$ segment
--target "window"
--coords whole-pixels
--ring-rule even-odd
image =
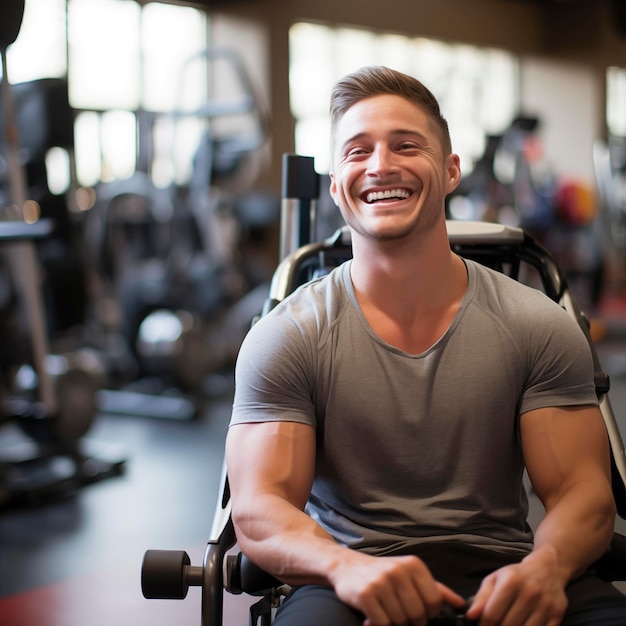
[[[626,137],[626,69],[615,67],[609,67],[607,71],[607,91],[606,114],[607,127],[610,135],[614,137]]]
[[[84,111],[77,117],[76,158],[79,180],[86,184],[128,177],[137,169],[150,173],[158,185],[166,186],[173,181],[175,165],[169,154],[172,148],[166,138],[171,135],[172,114],[185,104],[184,99],[200,102],[206,93],[206,74],[198,74],[199,67],[182,92],[179,82],[181,71],[188,59],[207,46],[207,22],[205,14],[193,8],[157,3],[142,6],[132,0],[69,0],[69,68],[70,102],[74,108]],[[144,152],[140,153],[139,139],[143,142]],[[181,141],[191,141],[183,133]],[[188,159],[189,148],[182,153]]]
[[[504,131],[518,112],[518,63],[514,56],[504,51],[444,43],[439,41],[388,34],[380,34],[369,31],[349,28],[335,28],[317,24],[299,23],[292,26],[290,33],[290,95],[292,112],[296,120],[296,152],[314,156],[317,170],[325,173],[329,166],[329,140],[328,98],[333,82],[345,74],[367,64],[382,64],[415,76],[430,88],[438,99],[450,127],[454,149],[460,156],[464,172],[469,172],[484,149],[486,135]]]
[[[9,48],[7,52],[7,62],[9,79],[12,83],[23,82],[45,77],[59,78],[65,76],[67,72],[66,45],[66,0],[26,0],[22,24],[17,39]]]
[[[8,49],[7,60],[9,77],[12,83],[42,78],[67,76],[70,104],[76,110],[75,143],[77,177],[80,184],[87,186],[103,181],[127,177],[139,168],[150,169],[163,187],[173,182],[176,164],[170,156],[173,112],[205,98],[207,78],[205,66],[197,64],[184,85],[180,84],[181,71],[188,59],[207,47],[207,13],[191,7],[156,3],[141,4],[133,0],[26,0],[24,18],[17,41]],[[180,151],[180,159],[189,159],[190,143],[197,140],[197,134],[180,132],[176,138],[184,145]],[[53,151],[49,163],[67,163],[68,159]],[[148,146],[146,159],[141,161],[139,137]]]

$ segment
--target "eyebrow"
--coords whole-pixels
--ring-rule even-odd
[[[428,137],[421,132],[417,130],[413,129],[397,129],[390,132],[391,136],[413,136],[417,137],[425,143],[428,144],[430,143]],[[364,138],[369,136],[370,132],[360,132],[347,139],[341,146],[342,150],[349,144],[360,140]]]

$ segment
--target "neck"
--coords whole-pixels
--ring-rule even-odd
[[[435,343],[446,331],[458,311],[467,287],[467,274],[464,262],[451,252],[444,225],[443,234],[430,232],[421,242],[413,242],[409,247],[396,243],[365,242],[360,238],[353,239],[353,252],[354,258],[351,268],[351,277],[362,312],[375,333],[388,343],[408,353],[417,354],[423,352]]]
[[[456,300],[460,290],[464,293],[466,281],[465,268],[461,260],[451,252],[444,221],[434,229],[417,237],[401,241],[388,241],[382,242],[353,235],[353,261],[351,275],[354,286],[360,300],[368,301],[390,310],[407,311],[407,305],[416,313],[430,308],[445,306],[451,299]]]

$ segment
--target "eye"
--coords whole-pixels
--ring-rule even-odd
[[[352,147],[347,151],[346,156],[347,158],[363,155],[367,153],[366,149],[362,147]]]

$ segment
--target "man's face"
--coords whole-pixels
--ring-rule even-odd
[[[359,234],[376,239],[394,239],[406,236],[417,228],[428,229],[444,217],[444,197],[456,187],[460,179],[459,161],[457,155],[445,155],[435,124],[420,108],[403,97],[392,95],[381,95],[362,100],[353,105],[338,122],[334,139],[333,166],[330,191],[347,224]]]

